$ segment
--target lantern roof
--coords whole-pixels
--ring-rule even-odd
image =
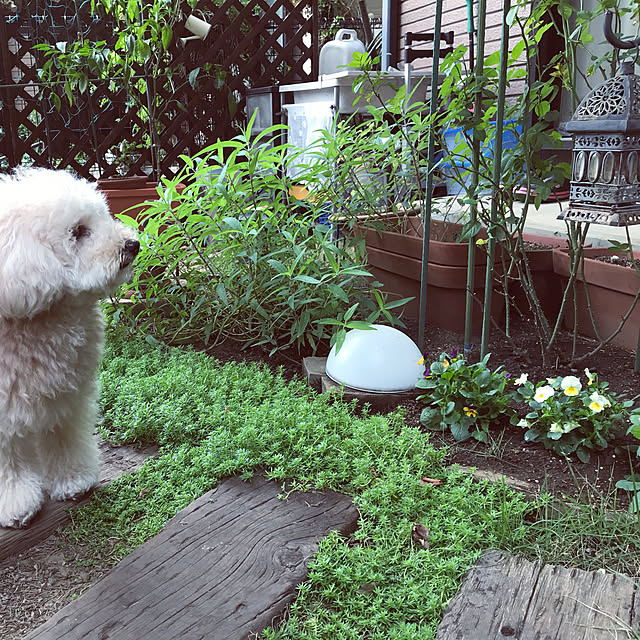
[[[640,77],[634,74],[634,62],[626,61],[620,64],[620,69],[617,75],[594,89],[584,98],[576,110],[571,121],[566,126],[566,130],[571,133],[605,133],[636,134],[640,133]]]

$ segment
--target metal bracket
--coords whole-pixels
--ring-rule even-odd
[[[605,12],[604,30],[604,34],[608,42],[613,46],[620,49],[631,49],[640,47],[640,37],[637,38],[631,41],[621,41],[613,32],[612,27],[613,13],[609,11]]]

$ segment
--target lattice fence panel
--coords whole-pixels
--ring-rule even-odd
[[[218,0],[202,0],[192,9],[185,2],[167,54],[167,72],[152,82],[142,66],[136,69],[137,84],[128,92],[114,79],[91,77],[86,93],[76,92],[70,105],[61,86],[51,87],[43,83],[40,72],[45,55],[32,47],[40,43],[74,42],[79,35],[93,43],[104,41],[113,47],[120,27],[108,16],[90,15],[88,0],[77,6],[77,0],[26,0],[17,13],[8,13],[0,0],[0,172],[19,164],[71,168],[88,178],[145,174],[158,163],[161,175],[173,176],[180,167],[180,154],[191,155],[213,141],[233,137],[244,118],[244,98],[247,88],[317,79],[317,0]],[[205,41],[190,41],[183,47],[178,38],[191,35],[182,25],[191,12],[213,25]],[[201,69],[194,86],[188,79],[195,69]],[[60,96],[60,108],[56,108],[52,90]],[[149,124],[149,99],[151,106],[153,129]]]

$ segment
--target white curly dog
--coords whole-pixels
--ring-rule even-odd
[[[94,435],[98,392],[97,373],[103,345],[104,321],[98,301],[125,281],[140,247],[134,231],[111,217],[104,197],[92,184],[63,171],[30,168],[0,177],[0,527],[25,526],[41,507],[47,495],[58,501],[86,492],[99,480],[99,453]]]

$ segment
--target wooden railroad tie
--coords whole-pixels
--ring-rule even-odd
[[[295,586],[305,579],[308,562],[321,541],[333,529],[347,535],[356,529],[358,513],[350,497],[333,492],[295,492],[280,500],[281,485],[256,476],[246,483],[237,476],[226,480],[173,517],[159,534],[126,557],[99,582],[29,635],[25,640],[196,640],[243,640],[273,623],[295,596]]]

